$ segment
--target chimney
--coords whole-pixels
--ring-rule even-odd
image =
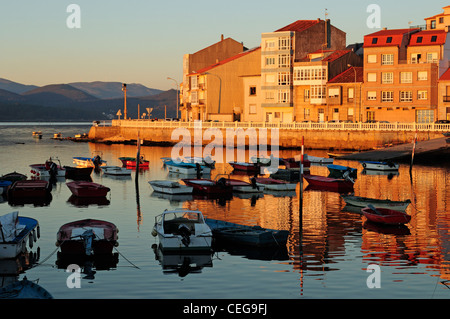
[[[222,33],[221,35],[221,41],[225,40],[224,39],[224,35]]]

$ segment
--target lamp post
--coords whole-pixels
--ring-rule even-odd
[[[220,83],[219,88],[219,95],[218,110],[218,114],[220,114],[221,100],[221,93],[222,81],[220,77],[218,75],[207,72],[206,72],[202,74],[211,75],[212,75],[218,78]]]
[[[127,88],[125,83],[123,83],[122,86],[122,90],[124,93],[124,118],[126,121],[127,117],[127,111],[126,96]]]
[[[346,65],[350,68],[353,67],[354,72],[355,76],[354,85],[354,96],[355,110],[356,108],[356,93],[357,87],[356,89],[357,83],[357,72],[355,67],[354,67],[350,64]],[[361,122],[361,105],[360,103],[359,110],[359,122]]]
[[[177,97],[177,108],[176,106],[177,112],[177,120],[179,117],[179,87],[178,83],[175,79],[168,77],[167,78],[168,80],[172,80],[176,83],[177,91],[176,89],[177,95],[176,93]]]

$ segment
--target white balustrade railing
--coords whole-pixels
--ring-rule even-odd
[[[138,128],[176,128],[180,127],[187,128],[193,128],[197,127],[208,128],[241,128],[245,129],[252,128],[259,129],[264,128],[268,129],[293,130],[300,130],[353,131],[418,131],[441,132],[450,132],[450,124],[432,123],[403,123],[399,122],[385,123],[383,122],[369,123],[356,122],[358,123],[314,122],[270,123],[270,122],[206,122],[195,121],[191,122],[173,121],[130,120],[113,120],[111,121],[101,121],[96,124],[98,126],[114,126]]]

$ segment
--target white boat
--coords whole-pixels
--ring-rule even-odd
[[[149,183],[153,189],[154,191],[163,193],[168,194],[191,194],[193,191],[193,187],[180,184],[180,183],[174,181],[156,180],[152,180],[154,181],[149,181]]]
[[[386,199],[378,199],[370,198],[348,195],[341,194],[341,197],[345,200],[346,204],[358,207],[365,207],[369,205],[372,205],[378,208],[384,208],[401,211],[405,211],[411,202],[409,199],[402,201],[394,201]]]
[[[33,243],[40,237],[38,220],[27,217],[18,217],[18,211],[15,211],[0,217],[0,259],[7,259],[14,258],[26,250],[27,245],[31,248],[33,247]]]
[[[107,164],[107,162],[106,161],[101,159],[99,155],[92,157],[73,157],[73,163],[80,167],[97,167],[106,166]]]
[[[257,185],[255,181],[251,181],[251,183],[244,181],[236,179],[231,179],[227,178],[229,179],[225,179],[225,184],[233,187],[233,192],[248,193],[262,193],[264,190],[264,185]]]
[[[361,165],[367,170],[374,170],[391,171],[395,171],[399,169],[399,165],[389,161],[385,162],[377,161],[360,161]]]
[[[304,161],[308,161],[312,163],[321,164],[331,164],[335,161],[334,160],[333,158],[328,158],[312,156],[307,154],[304,154]],[[301,160],[301,155],[298,155],[294,157],[297,161]]]
[[[55,159],[49,158],[45,163],[41,164],[33,164],[29,165],[31,169],[31,173],[33,174],[33,177],[65,177],[66,173],[66,169],[60,164],[62,163],[56,164],[53,160]]]
[[[185,174],[186,175],[190,175],[197,174],[198,171],[203,174],[207,174],[211,172],[211,168],[207,167],[208,166],[203,166],[197,163],[189,163],[170,160],[168,160],[164,162],[169,171],[169,172]]]
[[[155,223],[152,231],[152,235],[159,238],[159,243],[160,247],[163,252],[198,251],[211,251],[212,236],[212,232],[210,228],[206,223],[202,213],[200,211],[186,210],[175,210],[167,211],[167,210],[155,217]]]
[[[131,169],[128,169],[124,167],[112,166],[101,166],[101,168],[104,174],[118,176],[124,176],[131,175],[132,171]]]
[[[201,157],[197,157],[193,156],[194,157],[185,157],[183,158],[183,162],[190,163],[198,163],[202,166],[205,166],[210,168],[214,168],[216,162],[209,156],[204,157],[206,158]]]
[[[297,186],[296,182],[294,183],[275,179],[271,178],[256,178],[256,184],[263,187],[267,190],[286,191],[295,191]]]

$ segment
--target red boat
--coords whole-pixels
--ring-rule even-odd
[[[334,191],[339,192],[348,192],[352,190],[354,185],[353,181],[345,179],[338,179],[315,175],[303,175],[303,176],[310,186],[314,187],[318,189]]]
[[[217,181],[206,179],[181,179],[187,186],[193,187],[193,191],[198,194],[198,193],[205,194],[228,194],[232,193],[233,189],[233,185],[227,185],[225,178],[221,178]]]
[[[244,171],[248,173],[255,174],[256,174],[260,173],[261,167],[261,165],[256,163],[236,162],[229,162],[229,163],[234,169],[235,170],[240,171]]]
[[[287,167],[285,168],[299,168],[300,166],[301,161],[296,161],[296,159],[294,158],[280,158],[279,161],[280,165],[283,165]],[[303,160],[303,166],[304,168],[308,168],[311,166],[311,162],[308,160]]]
[[[61,226],[57,234],[57,240],[56,245],[60,247],[63,254],[82,254],[91,255],[92,253],[95,255],[111,254],[113,247],[118,246],[118,228],[113,223],[101,220],[87,219],[67,223]]]
[[[121,160],[123,167],[135,168],[136,166],[136,158],[134,157],[119,157],[119,160]],[[149,161],[144,159],[145,158],[141,157],[139,163],[139,168],[149,168]]]
[[[93,182],[85,181],[74,181],[70,182],[65,183],[71,191],[73,195],[80,197],[99,197],[106,196],[107,194],[110,190],[111,189],[107,187]]]
[[[411,219],[411,216],[403,212],[389,209],[385,208],[377,208],[365,207],[361,211],[367,219],[367,220],[375,223],[391,225],[399,225],[408,223]]]
[[[44,198],[50,194],[51,190],[51,185],[48,181],[42,180],[21,180],[14,182],[8,191],[8,197],[17,199],[18,198],[29,198],[33,197],[38,198]]]

